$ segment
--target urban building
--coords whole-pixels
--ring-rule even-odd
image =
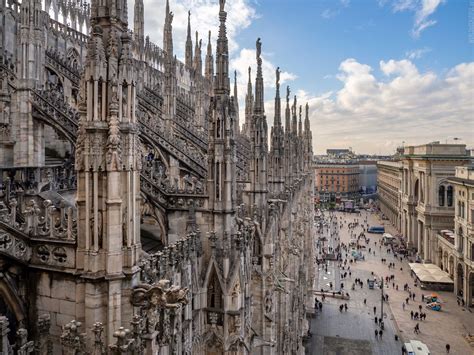
[[[434,262],[437,256],[436,241],[436,236],[439,231],[453,229],[455,208],[454,195],[454,188],[449,178],[454,177],[456,167],[468,164],[471,160],[470,153],[464,144],[441,144],[437,142],[427,144],[405,147],[401,162],[402,167],[401,190],[401,233],[407,237],[408,245],[416,249],[420,257],[426,262]]]
[[[454,187],[453,198],[453,203],[455,212],[454,217],[454,227],[453,231],[445,230],[440,231],[437,235],[438,242],[437,263],[440,268],[448,272],[454,280],[454,291],[459,298],[462,299],[465,305],[470,306],[474,305],[474,198],[474,165],[456,167],[455,176],[448,178],[447,182]],[[438,189],[438,198],[442,204],[445,192],[441,184]]]
[[[189,16],[184,63],[176,58],[173,48],[173,13],[167,0],[162,46],[152,43],[144,31],[144,1],[134,0],[133,33],[128,28],[127,1],[64,1],[1,1],[0,16],[3,31],[0,40],[0,314],[0,354],[10,354],[13,346],[19,354],[131,354],[304,354],[302,339],[309,329],[306,313],[313,303],[312,285],[314,278],[312,136],[309,123],[309,110],[290,102],[290,89],[286,89],[285,128],[282,124],[279,71],[276,76],[275,113],[270,139],[264,105],[261,40],[256,41],[256,73],[253,87],[250,70],[244,129],[240,129],[236,80],[231,91],[225,0],[219,0],[219,29],[215,51],[209,37],[204,62],[198,33],[194,44]],[[340,183],[353,190],[356,181],[349,177]]]
[[[343,162],[316,162],[314,167],[315,171],[315,197],[321,201],[328,201],[335,202],[341,199],[353,199],[359,197],[359,175],[360,177],[359,165],[355,162],[351,161]]]
[[[360,159],[358,163],[359,165],[359,189],[362,195],[370,195],[375,193],[377,189],[377,160],[366,160]]]
[[[399,161],[377,161],[377,191],[379,207],[384,216],[386,216],[391,223],[400,231],[401,227],[401,193],[402,171],[402,163]]]

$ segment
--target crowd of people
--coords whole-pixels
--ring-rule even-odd
[[[339,289],[336,288],[332,281],[319,287],[322,300],[315,299],[315,309],[321,313],[326,296],[332,296],[345,299],[338,307],[341,314],[347,312],[349,307],[347,302],[350,298],[344,283],[351,282],[351,293],[361,290],[372,284],[374,289],[384,289],[391,288],[396,291],[406,293],[406,299],[402,304],[403,312],[412,303],[410,309],[417,300],[417,295],[413,290],[418,286],[415,281],[412,288],[406,282],[403,286],[403,292],[397,281],[395,270],[403,271],[402,262],[406,255],[398,254],[390,244],[385,245],[380,238],[368,236],[364,233],[369,229],[368,214],[359,213],[354,219],[352,215],[337,214],[329,212],[327,216],[323,217],[324,222],[319,224],[319,239],[317,243],[318,251],[317,262],[323,272],[328,273],[328,266],[331,261],[338,270],[340,278]],[[374,332],[376,341],[383,341],[384,329],[384,319],[387,315],[381,312],[377,313],[377,307],[381,301],[388,302],[390,296],[382,290],[382,297],[377,299],[376,303],[371,305],[367,298],[363,298],[363,306],[373,306]],[[380,261],[387,269],[380,268],[376,271],[372,271],[369,278],[364,282],[357,269],[350,269],[353,265],[369,256],[376,257],[377,252],[380,256]],[[425,321],[427,316],[423,311],[424,295],[419,295],[422,304],[418,305],[418,310],[410,310],[412,319],[415,323],[412,331],[417,334],[421,333],[420,322]],[[350,241],[340,240],[343,233],[350,236]],[[394,334],[395,340],[398,341],[398,335]],[[321,241],[328,241],[326,245]],[[330,237],[325,239],[324,235]]]

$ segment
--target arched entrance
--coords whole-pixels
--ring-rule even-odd
[[[454,278],[454,258],[452,255],[449,257],[448,268],[448,272],[451,278]]]
[[[467,295],[467,306],[471,307],[472,306],[474,305],[474,271],[472,271],[469,275],[468,290],[466,291]]]
[[[463,267],[461,263],[459,263],[457,267],[457,279],[456,284],[457,296],[462,297],[463,297],[464,293],[464,272]]]
[[[439,266],[442,270],[444,270],[443,257],[443,252],[441,247],[438,248],[438,253],[437,257]]]
[[[20,298],[16,285],[17,284],[15,277],[21,273],[21,268],[11,264],[5,259],[0,256],[0,315],[6,316],[8,318],[9,324],[8,328],[10,329],[8,336],[10,344],[14,344],[17,329],[26,326],[26,314],[25,307],[22,300]]]

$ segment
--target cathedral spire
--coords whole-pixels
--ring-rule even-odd
[[[238,98],[237,89],[237,72],[235,69],[234,74],[234,88],[233,95],[235,100],[239,99]]]
[[[256,44],[257,71],[255,85],[255,102],[254,111],[256,114],[260,114],[264,113],[264,91],[262,71],[261,47],[261,41],[258,37]]]
[[[211,82],[214,75],[213,57],[211,39],[211,31],[209,31],[208,36],[208,41],[206,57],[205,62],[205,77]]]
[[[253,111],[253,104],[254,100],[253,97],[253,93],[251,77],[251,68],[249,65],[248,72],[248,80],[247,91],[245,99],[245,120],[243,128],[243,132],[248,136],[250,133],[250,125],[252,117]]]
[[[193,52],[192,45],[191,32],[191,28],[190,19],[191,13],[192,12],[188,11],[188,19],[187,32],[187,36],[185,48],[185,63],[186,67],[191,68],[192,68],[193,64]],[[196,41],[197,43],[197,38]]]
[[[166,1],[165,20],[163,38],[163,48],[169,60],[172,60],[173,56],[173,51],[172,28],[173,14],[174,13],[170,12],[169,0]]]
[[[144,9],[143,0],[135,0],[134,9],[134,33],[135,41],[139,43],[140,50],[144,45]]]
[[[292,108],[292,133],[295,138],[297,135],[297,111],[296,113],[297,107],[297,99],[295,94],[294,99],[294,100]]]
[[[229,63],[228,48],[228,41],[226,31],[226,20],[227,14],[224,9],[225,5],[225,0],[220,0],[220,4],[219,21],[220,19],[219,33],[217,41],[216,66],[216,76],[214,90],[214,94],[220,94],[229,95],[230,91],[230,86],[228,72]]]
[[[202,40],[197,39],[199,38],[198,32],[197,30],[195,34],[196,40],[195,48],[194,65],[194,71],[200,75],[202,75],[202,65],[201,50]]]
[[[290,88],[291,87],[287,86],[286,95],[286,100],[285,119],[285,131],[288,135],[290,133],[291,129],[291,120],[290,105],[289,100],[290,102]]]
[[[302,117],[302,107],[300,104],[299,109],[299,115],[298,132],[298,136],[301,138],[303,136],[303,132]]]
[[[309,112],[309,105],[310,104],[306,103],[305,108],[305,117],[304,128],[305,132],[309,132],[310,130]]]
[[[275,106],[274,127],[278,127],[281,126],[281,109],[280,88],[280,70],[279,66],[276,70],[276,85]]]

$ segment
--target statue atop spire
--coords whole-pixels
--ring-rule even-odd
[[[230,88],[228,72],[229,63],[228,46],[228,41],[226,31],[226,20],[227,14],[224,9],[225,4],[225,0],[220,0],[220,7],[219,18],[220,22],[218,39],[217,42],[216,65],[216,74],[214,90],[215,94],[223,94],[228,95],[230,91]]]
[[[276,95],[279,99],[280,93],[280,69],[281,68],[277,67],[276,72]]]
[[[259,37],[256,42],[256,51],[257,67],[257,71],[255,89],[255,103],[254,112],[258,114],[264,112],[264,91],[263,80],[262,69],[261,46],[261,41]]]

